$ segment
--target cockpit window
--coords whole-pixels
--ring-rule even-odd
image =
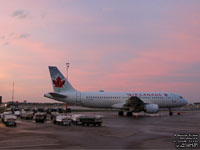
[[[181,99],[183,99],[183,97],[181,96],[178,97]]]

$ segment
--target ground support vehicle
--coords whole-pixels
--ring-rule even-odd
[[[35,122],[38,123],[39,122],[44,123],[46,119],[46,113],[41,112],[37,112],[34,116]]]
[[[2,119],[3,123],[7,126],[16,126],[17,125],[16,121],[17,117],[15,115],[11,114],[4,114],[2,117]]]
[[[12,111],[6,111],[2,113],[1,113],[0,117],[1,115],[1,119],[3,119],[4,115],[9,115],[13,114]]]
[[[18,108],[13,108],[12,111],[15,116],[19,117],[21,112],[20,113],[20,109]]]
[[[20,114],[20,118],[23,119],[29,120],[27,119],[32,120],[33,119],[34,113],[31,109],[22,109]]]
[[[90,126],[88,125],[101,126],[102,124],[102,116],[96,115],[87,115],[79,114],[76,114],[72,115],[72,120],[73,124],[78,125],[85,125]]]
[[[59,114],[53,118],[52,122],[55,124],[62,125],[71,126],[71,121],[72,123],[71,118],[71,116],[64,114]]]

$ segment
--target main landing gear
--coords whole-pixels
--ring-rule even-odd
[[[169,115],[172,116],[173,116],[173,111],[172,113],[171,108],[169,108]]]
[[[133,116],[132,112],[127,112],[127,117],[129,117]]]
[[[124,112],[123,111],[119,111],[118,114],[119,116],[123,116],[124,114]]]
[[[132,112],[128,112],[127,111],[126,116],[130,117],[133,116]],[[119,111],[118,114],[119,116],[123,116],[124,114],[124,112],[123,111]]]

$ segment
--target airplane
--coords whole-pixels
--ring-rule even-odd
[[[76,90],[57,68],[57,67],[53,66],[49,66],[49,69],[53,87],[54,91],[55,92],[51,92],[44,94],[44,98],[45,97],[56,100],[62,102],[69,103],[80,106],[96,108],[113,109],[119,109],[118,114],[119,116],[123,116],[125,111],[127,116],[132,116],[132,113],[136,113],[140,112],[151,113],[151,114],[158,113],[160,107],[161,108],[168,108],[169,110],[169,116],[173,115],[171,108],[184,106],[188,104],[187,100],[178,94],[166,92],[105,92],[101,90],[102,91],[96,92],[83,92]]]

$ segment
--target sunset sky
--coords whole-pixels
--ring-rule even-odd
[[[195,102],[200,101],[200,0],[36,0],[0,0],[0,89],[0,93],[3,97],[3,101],[10,101],[12,96],[12,83],[15,82],[15,100],[20,101],[26,100],[29,102],[56,102],[43,97],[44,93],[53,91],[48,69],[49,65],[57,66],[66,76],[66,62],[70,62],[69,75],[69,80],[74,87],[81,91],[98,91],[103,88],[106,91],[128,91],[171,92],[178,93],[191,102]]]

